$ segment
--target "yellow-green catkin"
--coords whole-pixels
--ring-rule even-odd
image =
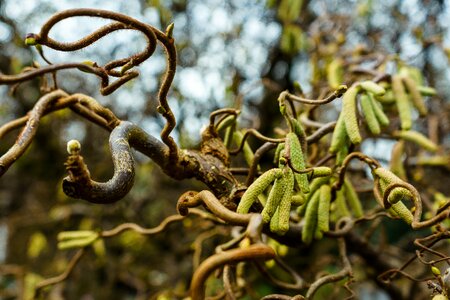
[[[279,143],[276,148],[274,156],[273,162],[276,166],[278,164],[281,152],[283,151],[285,147],[285,143]]]
[[[400,201],[405,200],[409,200],[410,194],[410,193],[407,189],[403,188],[394,188],[389,195],[388,200],[389,203],[392,204],[398,203]]]
[[[349,152],[350,141],[349,141],[347,137],[346,136],[346,141],[342,148],[336,153],[336,165],[342,165],[343,162],[347,156]]]
[[[287,177],[283,176],[277,179],[276,179],[274,184],[269,193],[266,204],[264,208],[261,213],[263,218],[263,222],[268,223],[272,217],[276,210],[286,190],[286,178]]]
[[[375,114],[375,112],[371,103],[368,95],[363,94],[362,96],[361,94],[360,102],[363,114],[364,114],[367,125],[371,133],[377,135],[381,133],[381,130],[379,122]]]
[[[413,215],[403,202],[400,201],[392,205],[388,211],[394,211],[397,216],[399,217],[409,225],[411,225],[411,224],[413,220]]]
[[[306,199],[303,193],[299,192],[295,194],[294,194],[291,199],[291,205],[295,206],[299,206],[303,205],[306,201]]]
[[[368,97],[375,115],[379,123],[382,127],[388,126],[390,122],[389,119],[384,112],[382,108],[382,105],[376,101],[372,94],[368,94]]]
[[[81,248],[90,245],[99,238],[99,233],[92,231],[74,231],[70,232],[61,232],[58,236],[58,241],[59,241],[57,245],[58,249],[63,250],[74,248]]]
[[[389,184],[394,183],[399,183],[403,181],[390,171],[381,167],[374,170],[374,174],[380,178],[380,185],[382,193],[384,194],[386,188]],[[400,218],[410,225],[413,220],[413,215],[411,212],[402,201],[398,201],[391,206],[387,211],[393,215]],[[403,189],[404,197],[409,199],[413,198],[409,190],[401,187],[393,189]]]
[[[359,83],[360,87],[366,91],[371,93],[377,96],[381,96],[385,94],[386,92],[386,91],[383,87],[372,81],[368,80]]]
[[[401,75],[392,75],[392,86],[400,119],[401,125],[402,130],[407,130],[411,129],[412,125],[412,116],[411,107],[408,95],[406,94],[403,83]]]
[[[286,168],[282,171],[284,172],[283,177],[285,181],[285,191],[282,197],[278,207],[279,211],[279,230],[280,234],[286,233],[289,229],[289,223],[290,215],[291,203],[294,187],[294,173],[290,168]]]
[[[437,95],[437,90],[431,87],[423,86],[417,86],[418,89],[421,94],[421,95],[426,96],[433,96]]]
[[[329,184],[325,184],[321,186],[319,193],[320,193],[320,197],[318,207],[318,214],[317,225],[315,233],[315,239],[321,239],[323,234],[329,231],[330,206],[331,198],[331,188]]]
[[[386,183],[388,184],[395,183],[399,183],[403,182],[402,180],[389,170],[385,168],[381,167],[374,169],[373,173]]]
[[[310,192],[311,193],[307,194],[306,200],[303,205],[299,207],[297,211],[300,216],[302,216],[304,215],[308,204],[311,200],[316,191],[320,190],[320,188],[323,184],[327,184],[329,182],[329,178],[327,177],[318,177],[311,182],[310,188]]]
[[[343,113],[341,111],[341,113],[338,118],[335,128],[333,132],[331,143],[329,150],[332,153],[337,153],[346,143],[347,136],[347,132],[345,126]]]
[[[345,195],[347,202],[353,213],[356,218],[362,217],[364,213],[363,210],[360,200],[351,182],[347,179],[345,179],[344,182]]]
[[[350,212],[345,199],[344,190],[342,189],[337,191],[336,192],[336,198],[334,202],[334,213],[333,213],[335,220],[336,221],[343,217],[347,217],[350,216]]]
[[[311,243],[315,233],[315,229],[317,225],[318,213],[318,208],[320,197],[320,192],[318,189],[314,194],[309,202],[308,202],[305,214],[305,221],[304,225],[302,229],[302,240],[305,244],[309,244]]]
[[[294,132],[289,132],[286,137],[286,141],[289,145],[290,155],[290,159],[293,166],[296,170],[301,171],[305,169],[305,162],[304,157],[300,143],[300,142],[297,136]],[[297,184],[300,190],[304,193],[309,193],[309,186],[308,177],[306,173],[303,174],[295,173],[294,177]]]
[[[395,97],[392,89],[387,89],[385,94],[382,96],[376,97],[376,98],[379,102],[384,104],[386,105],[390,105],[395,103]]]
[[[329,86],[333,89],[335,89],[339,87],[343,82],[343,60],[340,58],[334,58],[327,66],[327,79]]]
[[[313,179],[320,177],[324,177],[331,176],[332,172],[332,170],[330,167],[322,166],[320,167],[314,167],[312,172],[310,176],[312,180]]]
[[[406,171],[404,167],[403,161],[404,151],[404,147],[405,143],[402,139],[401,141],[399,141],[393,146],[391,154],[390,166],[389,167],[392,172],[396,175],[403,180],[407,179],[406,175]]]
[[[278,206],[275,212],[270,220],[270,231],[279,234],[277,233],[282,233],[280,232],[279,223],[279,209]]]
[[[423,98],[420,92],[417,87],[415,82],[412,78],[408,77],[402,77],[405,86],[409,93],[410,97],[411,100],[414,106],[417,110],[419,112],[420,116],[424,116],[427,115],[428,111]]]
[[[342,101],[343,105],[342,106],[342,112],[344,119],[345,126],[347,134],[350,140],[353,144],[357,144],[361,143],[362,139],[359,130],[357,114],[357,107],[356,103],[357,99],[357,95],[360,89],[358,85],[352,85],[346,92],[343,96]]]
[[[290,122],[292,127],[292,131],[296,134],[301,146],[303,156],[303,160],[306,161],[307,159],[306,155],[307,149],[307,144],[306,139],[307,137],[303,127],[300,122],[296,119],[294,118],[290,118]]]
[[[398,137],[404,140],[410,141],[415,143],[425,149],[431,152],[435,152],[439,149],[437,145],[422,134],[416,131],[409,130],[407,131],[395,131],[394,134],[395,137]]]
[[[237,212],[243,214],[247,213],[252,205],[256,200],[259,194],[261,194],[273,181],[282,176],[282,169],[275,168],[267,171],[259,177],[248,187],[246,191],[242,197],[237,209]]]
[[[91,236],[97,234],[95,231],[89,230],[81,230],[77,231],[66,231],[60,232],[57,236],[57,240],[60,241],[75,239],[83,239]]]

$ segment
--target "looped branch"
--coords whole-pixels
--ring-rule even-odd
[[[132,187],[134,182],[134,160],[131,154],[130,145],[142,153],[153,159],[158,164],[164,166],[167,162],[167,155],[168,149],[158,140],[130,122],[122,121],[111,133],[109,142],[114,166],[114,176],[108,181],[103,183],[94,181],[90,178],[89,172],[80,155],[78,154],[70,155],[66,164],[69,175],[63,181],[63,191],[69,196],[86,200],[93,203],[106,204],[115,202],[123,198],[129,191]]]
[[[347,86],[343,85],[339,87],[335,90],[335,91],[324,99],[319,100],[313,99],[308,99],[297,96],[292,94],[287,91],[282,92],[280,96],[280,98],[298,102],[305,104],[314,105],[321,105],[329,103],[338,98],[342,96],[347,90]]]
[[[230,210],[223,206],[217,198],[210,191],[204,190],[200,192],[189,191],[180,196],[177,205],[177,211],[182,215],[187,215],[190,208],[196,207],[204,203],[210,211],[216,216],[230,224],[235,225],[247,226],[251,219],[253,214],[239,214]]]
[[[142,52],[127,58],[120,59],[110,62],[104,66],[104,70],[108,71],[120,66],[130,63],[129,68],[138,65],[150,57],[153,53],[156,47],[156,36],[153,28],[148,25],[128,16],[122,14],[109,11],[86,8],[81,8],[77,9],[71,9],[63,11],[54,15],[43,25],[39,34],[35,36],[36,42],[56,50],[63,51],[74,51],[82,49],[92,44],[101,38],[117,30],[130,29],[140,30],[146,37],[148,41],[148,45]],[[80,16],[98,17],[118,21],[102,27],[89,35],[77,41],[70,43],[62,43],[51,39],[48,35],[53,26],[65,19]]]
[[[63,51],[75,51],[86,47],[95,42],[99,39],[115,31],[125,29],[132,29],[140,31],[146,36],[148,41],[147,46],[143,51],[130,57],[111,61],[102,67],[98,67],[95,63],[87,64],[75,64],[60,66],[59,68],[67,68],[76,67],[86,71],[94,73],[102,78],[101,91],[103,95],[109,94],[125,83],[139,75],[138,71],[130,70],[147,59],[153,54],[158,40],[166,49],[167,63],[166,71],[159,90],[158,97],[159,102],[158,111],[165,118],[167,122],[161,132],[161,139],[169,148],[169,159],[172,164],[178,163],[178,146],[170,135],[171,131],[176,127],[176,121],[172,111],[168,104],[167,97],[169,89],[175,76],[177,56],[172,35],[173,23],[169,26],[166,33],[128,16],[119,13],[103,10],[87,8],[81,8],[67,10],[56,14],[49,19],[43,26],[39,34],[33,34],[33,38],[36,43],[44,45],[56,50]],[[91,34],[77,41],[70,43],[62,43],[49,38],[48,35],[53,26],[64,19],[79,16],[97,17],[116,21],[115,22],[102,27]],[[13,81],[18,82],[46,73],[56,71],[58,67],[51,66],[41,71],[25,76],[17,76],[13,78],[6,78],[5,83]],[[108,82],[108,76],[118,77],[120,78],[110,84]],[[113,70],[118,67],[123,67],[120,71]],[[0,84],[2,81],[2,77],[0,77]]]
[[[60,98],[68,96],[67,94],[61,90],[57,90],[41,97],[29,113],[28,121],[18,137],[15,143],[4,155],[0,157],[0,178],[16,160],[22,156],[31,143],[37,131],[41,117],[43,116],[47,108],[51,103]]]
[[[214,270],[223,266],[233,264],[244,261],[255,260],[266,260],[273,259],[276,255],[273,249],[263,244],[257,244],[247,247],[249,248],[234,249],[215,254],[206,259],[196,270],[192,278],[190,292],[192,300],[200,300],[205,299],[205,289],[204,285],[206,280]]]
[[[352,159],[356,158],[361,161],[367,163],[371,169],[377,168],[381,166],[380,165],[379,162],[375,160],[360,152],[352,152],[351,154],[347,155],[342,164],[342,165],[338,171],[339,177],[337,181],[334,184],[332,188],[335,190],[339,190],[342,186],[344,182],[345,176],[346,171],[349,164]]]

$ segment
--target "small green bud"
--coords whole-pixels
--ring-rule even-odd
[[[85,60],[87,61],[83,61],[80,63],[89,67],[98,67],[97,63],[89,60]],[[92,73],[92,71],[91,70],[87,68],[82,66],[83,67],[78,67],[79,70],[87,73]]]
[[[67,144],[67,152],[72,155],[78,154],[79,153],[81,149],[81,145],[79,141],[77,140],[70,140]]]
[[[28,46],[36,46],[38,44],[37,41],[38,36],[37,35],[33,33],[30,33],[25,36],[25,44]]]
[[[340,96],[344,94],[348,89],[347,85],[339,85],[336,89],[335,91],[336,95]]]
[[[441,274],[440,270],[438,270],[440,269],[434,266],[432,266],[431,269],[432,273],[437,276],[440,276]]]

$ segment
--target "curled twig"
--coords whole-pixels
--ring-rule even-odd
[[[35,293],[37,296],[39,292],[45,287],[59,283],[65,280],[69,277],[73,270],[80,260],[85,252],[85,248],[80,248],[76,253],[71,259],[65,271],[61,274],[57,276],[50,278],[44,280],[38,283],[35,288]]]
[[[59,98],[67,96],[67,94],[61,90],[57,90],[41,97],[30,112],[29,115],[28,120],[25,126],[22,130],[14,145],[2,156],[0,158],[0,177],[4,174],[13,163],[19,158],[20,158],[31,143],[37,131],[39,124],[39,122],[46,109],[51,103]]]
[[[375,160],[360,152],[353,152],[346,156],[346,157],[342,163],[342,165],[338,171],[339,176],[338,180],[334,183],[333,188],[335,190],[339,190],[344,183],[345,175],[346,171],[351,160],[355,158],[368,164],[372,169],[375,168],[380,167],[380,166],[379,162]]]
[[[110,146],[114,167],[114,176],[108,181],[104,183],[93,181],[90,177],[87,167],[80,158],[78,154],[69,156],[67,167],[70,175],[63,180],[63,190],[69,196],[86,200],[90,202],[104,204],[116,202],[126,195],[133,185],[134,179],[134,160],[131,154],[130,145],[151,158],[160,165],[164,165],[166,162],[167,148],[161,142],[152,136],[147,134],[137,126],[129,122],[122,121],[112,132],[110,136]]]
[[[172,215],[167,217],[157,226],[153,228],[144,228],[134,223],[124,223],[112,229],[103,231],[100,234],[101,237],[111,237],[119,234],[127,230],[132,230],[140,234],[145,235],[151,235],[159,233],[165,230],[168,225],[175,222],[179,221],[185,218],[185,216],[176,215]]]
[[[192,300],[200,300],[205,298],[205,290],[204,283],[211,273],[216,269],[222,266],[232,264],[243,261],[254,260],[267,260],[275,257],[275,253],[272,248],[261,244],[256,244],[243,249],[234,249],[222,252],[209,257],[200,265],[193,275],[191,283],[190,292]]]
[[[281,97],[279,98],[284,98],[290,100],[298,102],[305,104],[314,105],[321,105],[329,103],[343,95],[347,89],[347,87],[345,86],[341,86],[331,94],[324,99],[320,100],[310,99],[303,98],[292,94],[286,91],[281,93],[283,94],[279,96]]]
[[[189,208],[195,207],[200,205],[200,204],[204,203],[213,214],[230,224],[237,225],[247,225],[250,221],[252,214],[239,214],[232,211],[223,206],[217,198],[210,191],[204,190],[200,192],[189,191],[180,196],[177,205],[177,210],[181,215],[185,215],[189,212]]]

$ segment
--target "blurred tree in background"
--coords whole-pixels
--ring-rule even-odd
[[[270,0],[266,1],[143,1],[24,1],[2,0],[0,4],[0,73],[15,74],[52,64],[93,61],[100,65],[138,53],[147,46],[140,32],[120,29],[79,52],[59,52],[43,46],[45,60],[35,48],[24,46],[24,36],[30,32],[38,33],[41,27],[53,14],[69,8],[88,7],[120,12],[164,31],[173,22],[173,34],[178,55],[177,72],[167,99],[178,123],[172,134],[181,148],[197,148],[212,111],[228,107],[239,110],[238,128],[256,128],[261,135],[282,139],[290,129],[279,110],[280,94],[287,90],[298,98],[323,99],[346,85],[373,79],[387,90],[385,96],[377,98],[391,123],[377,135],[360,119],[360,129],[364,137],[361,145],[348,147],[348,152],[361,151],[415,187],[422,196],[425,220],[445,211],[449,203],[450,87],[450,2],[441,0],[397,1]],[[98,205],[66,196],[60,184],[65,175],[66,142],[73,139],[81,141],[83,157],[94,179],[104,182],[113,176],[113,171],[108,144],[109,132],[66,109],[43,117],[29,150],[0,178],[0,299],[29,298],[42,280],[64,273],[80,252],[57,249],[57,234],[64,231],[108,230],[128,221],[147,228],[156,226],[167,216],[176,214],[177,201],[186,190],[205,190],[205,183],[193,179],[175,180],[168,176],[147,157],[135,151],[136,171],[134,186],[123,200],[110,205]],[[306,295],[312,284],[321,276],[345,271],[340,255],[344,241],[353,276],[344,275],[335,285],[325,285],[314,294],[316,299],[342,299],[354,293],[361,299],[421,299],[445,292],[450,278],[443,273],[449,268],[448,221],[414,231],[407,224],[384,216],[372,193],[373,181],[368,167],[352,162],[349,173],[363,206],[366,218],[351,213],[351,220],[359,220],[352,231],[338,241],[329,237],[306,244],[299,235],[294,242],[288,234],[281,238],[274,233],[266,241],[301,279],[272,261],[256,268],[236,266],[230,280],[238,299],[258,299],[269,294],[280,294],[267,299],[287,299],[295,295]],[[171,225],[163,233],[146,236],[131,230],[96,242],[89,246],[66,280],[42,290],[44,299],[181,299],[187,296],[192,275],[201,262],[214,255],[216,246],[226,243],[239,233],[231,226],[223,226],[206,218],[188,217]],[[61,70],[56,73],[58,87],[70,94],[81,93],[92,97],[122,120],[129,120],[156,137],[166,123],[158,110],[158,90],[167,67],[163,49],[157,45],[154,56],[138,65],[140,76],[127,82],[110,95],[101,95],[99,78],[76,69]],[[425,150],[399,136],[399,129],[406,129],[393,95],[395,74],[406,76],[401,70],[408,73],[417,85],[436,89],[424,90],[426,113],[417,108],[412,111],[412,130],[423,134],[437,149]],[[48,75],[16,84],[0,85],[0,126],[26,115],[45,91],[54,85],[53,77]],[[288,105],[304,126],[306,135],[311,136],[323,125],[337,120],[342,108],[340,99],[325,105],[313,106],[302,103]],[[69,42],[77,40],[108,24],[107,19],[76,17],[57,23],[50,36],[55,40]],[[336,176],[346,154],[339,150],[326,162],[332,134],[330,130],[325,138],[308,146],[309,166],[330,166]],[[248,169],[244,155],[233,156],[231,167],[242,185],[228,208],[235,210],[245,188]],[[221,273],[218,278],[208,278],[206,294],[212,296],[225,291]],[[0,136],[0,154],[5,154],[17,138],[18,130]],[[434,237],[436,255],[417,246],[417,238]],[[273,167],[273,150],[260,158],[260,173]],[[380,277],[383,272],[401,267],[410,257],[416,259],[404,271]],[[265,143],[250,136],[247,145],[256,151]],[[293,209],[290,221],[303,225]],[[441,269],[442,275],[430,267],[429,260],[436,260],[431,265]],[[274,276],[278,282],[260,275],[264,272]],[[262,207],[255,204],[251,211],[260,212]],[[224,294],[223,299],[234,299]]]

